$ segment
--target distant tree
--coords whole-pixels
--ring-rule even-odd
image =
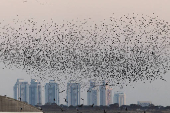
[[[48,103],[45,103],[45,105],[50,105],[49,101]]]
[[[101,105],[99,106],[102,108],[105,106]]]
[[[95,106],[94,108],[95,110],[99,110],[102,109],[98,106]]]
[[[165,109],[170,109],[170,106],[166,106]]]
[[[130,104],[130,108],[133,109],[140,109],[142,107],[140,105],[136,104]]]
[[[127,107],[125,109],[127,112]]]
[[[102,105],[100,105],[100,109],[103,109],[105,107]]]
[[[60,107],[63,107],[65,105],[61,104],[60,103]]]
[[[109,109],[109,106],[103,106],[104,109]]]
[[[149,108],[150,107],[156,106],[153,104],[149,104]]]
[[[42,104],[41,103],[37,103],[37,106],[41,106]]]
[[[119,108],[119,104],[117,103],[113,103],[115,104],[110,104],[109,106],[114,109]]]
[[[155,109],[155,105],[153,104],[151,104],[147,107],[149,107],[149,109]]]
[[[51,105],[58,105],[55,103],[51,103]]]
[[[161,106],[160,104],[159,109],[164,109],[164,106]]]
[[[74,106],[70,105],[69,108],[74,108]]]

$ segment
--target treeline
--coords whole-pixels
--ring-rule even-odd
[[[76,109],[79,110],[108,110],[123,111],[159,111],[170,110],[170,106],[165,106],[167,107],[161,106],[156,106],[153,104],[151,104],[148,106],[143,107],[137,104],[123,105],[119,107],[119,104],[118,103],[112,104],[108,106],[104,106],[100,105],[101,106],[87,105],[83,105],[83,104],[76,106],[72,106],[72,105],[68,107],[68,106],[61,104],[62,105],[58,105],[54,103],[50,104],[46,104],[41,106],[36,106],[45,111],[53,111],[64,110],[62,111],[67,110],[65,111],[70,110]]]

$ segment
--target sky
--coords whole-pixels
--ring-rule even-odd
[[[102,21],[103,19],[108,18],[114,13],[114,16],[117,18],[121,17],[121,16],[134,13],[139,14],[152,15],[153,13],[161,19],[170,22],[170,17],[169,13],[170,9],[169,5],[170,1],[168,0],[83,0],[27,0],[0,0],[0,21],[5,20],[7,23],[13,19],[17,18],[22,19],[34,18],[34,20],[39,21],[45,20],[49,21],[51,18],[58,23],[62,23],[64,19],[69,21],[73,19],[85,19],[90,18],[96,22]],[[137,101],[152,101],[153,104],[158,105],[169,106],[170,104],[169,99],[170,101],[170,91],[168,87],[170,84],[170,78],[169,76],[170,72],[166,73],[168,74],[162,76],[166,79],[166,81],[158,80],[151,83],[143,83],[137,82],[132,84],[132,86],[128,86],[121,89],[117,87],[113,88],[113,92],[118,91],[124,91],[126,95],[126,104],[137,104]],[[16,69],[3,69],[4,65],[1,61],[0,66],[0,95],[6,95],[13,98],[13,87],[19,77],[29,82],[31,81],[31,75],[28,75],[24,70]],[[88,96],[84,92],[81,97],[85,98]],[[60,104],[65,104],[61,97]],[[62,97],[66,96],[66,94],[62,92]],[[43,98],[45,92],[43,90]],[[85,104],[87,102],[85,99]],[[44,104],[44,98],[43,101]],[[44,84],[46,83],[41,83]]]

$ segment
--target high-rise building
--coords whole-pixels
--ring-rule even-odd
[[[116,92],[114,95],[113,99],[114,103],[118,103],[120,105],[118,106],[126,105],[126,97],[125,93],[121,92]]]
[[[29,102],[29,86],[28,82],[26,82],[22,79],[17,79],[17,81],[13,88],[14,94],[14,99],[23,101],[24,102],[30,103]]]
[[[75,83],[73,80],[68,83],[67,84],[67,95],[66,99],[67,103],[67,106],[71,106],[69,105],[75,106],[80,105],[80,84],[79,83]]]
[[[56,80],[50,80],[49,83],[46,83],[45,88],[45,103],[51,103],[49,104],[53,103],[57,103],[55,104],[59,105],[59,85],[54,81]]]
[[[31,79],[31,83],[29,87],[29,104],[34,105],[32,106],[38,105],[42,105],[42,98],[41,87],[41,83],[34,79]]]
[[[153,103],[150,101],[138,101],[137,104],[143,107],[149,106],[149,105]]]
[[[112,89],[108,86],[110,85],[105,84],[107,83],[107,81],[103,81],[102,85],[100,87],[100,105],[106,106],[110,106],[108,105],[112,104]]]
[[[87,105],[93,105],[94,103],[94,106],[98,106],[100,103],[99,99],[100,101],[99,96],[99,91],[98,86],[95,85],[95,82],[90,81],[90,86],[88,90],[87,91]]]

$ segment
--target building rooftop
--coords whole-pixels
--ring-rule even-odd
[[[24,79],[17,79],[17,82],[24,82]]]

